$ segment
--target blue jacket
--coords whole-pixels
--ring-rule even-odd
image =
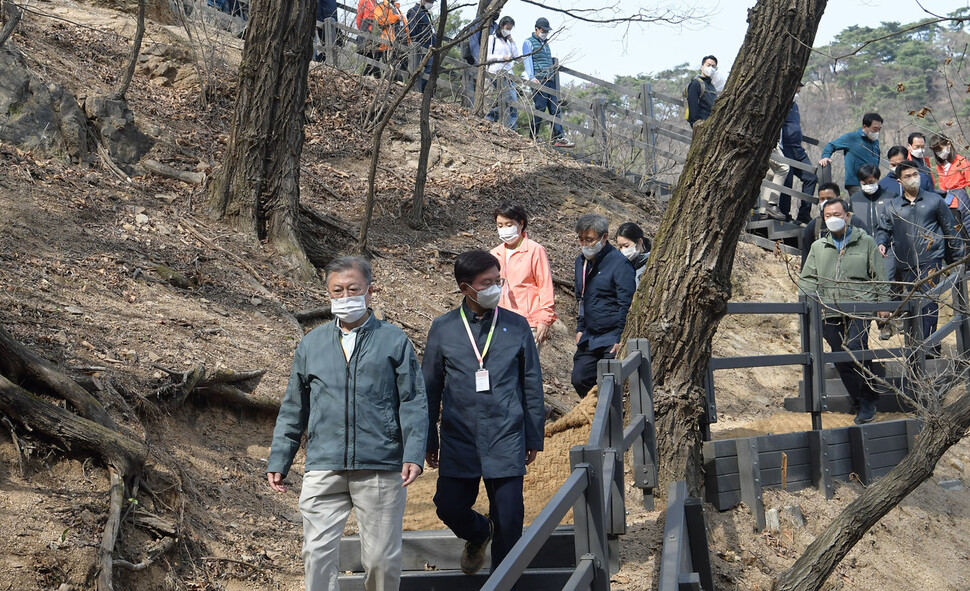
[[[439,450],[439,475],[457,478],[504,478],[524,475],[526,450],[543,450],[545,413],[543,387],[538,354],[530,326],[524,317],[505,309],[499,309],[493,338],[483,361],[489,376],[490,390],[477,393],[475,376],[479,365],[459,312],[463,309],[480,351],[484,350],[494,311],[488,311],[478,318],[463,301],[461,307],[436,318],[431,327],[422,366],[428,393],[428,450]]]
[[[952,213],[940,196],[935,193],[920,191],[915,201],[911,202],[904,196],[894,197],[880,217],[875,237],[877,244],[893,248],[900,268],[918,269],[941,261],[952,262],[963,256],[963,248],[957,231]]]
[[[435,32],[430,13],[423,6],[423,4],[418,4],[411,8],[406,15],[406,21],[408,26],[411,42],[416,44],[424,48],[428,48],[432,46],[435,36]]]
[[[879,157],[880,151],[879,142],[870,140],[861,129],[847,133],[827,143],[822,152],[821,158],[829,158],[837,151],[844,152],[845,182],[846,187],[860,185],[857,174],[860,167],[865,164],[879,165]]]
[[[336,20],[337,6],[337,0],[318,0],[317,5],[317,14],[316,21],[321,22],[329,18],[330,19]]]
[[[401,328],[372,317],[358,329],[356,345],[349,361],[345,357],[339,328],[335,320],[316,328],[306,335],[297,347],[288,386],[277,418],[267,471],[287,474],[300,444],[303,433],[307,432],[306,470],[400,470],[404,461],[423,465],[427,430],[427,401],[423,378],[412,344]]]
[[[718,94],[716,88],[713,84],[711,78],[699,75],[692,79],[687,88],[688,123],[693,126],[696,121],[706,119],[711,115],[716,98]]]
[[[579,304],[577,331],[583,333],[578,344],[588,342],[588,349],[608,347],[618,343],[625,327],[627,314],[636,288],[634,268],[624,256],[608,242],[598,255],[589,264],[581,253],[575,263],[575,281],[576,297]],[[584,281],[584,265],[586,269],[586,276]]]
[[[783,148],[800,147],[802,143],[802,139],[803,135],[800,123],[800,114],[797,102],[793,103],[783,125],[782,132],[782,144]]]

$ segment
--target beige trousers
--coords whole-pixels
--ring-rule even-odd
[[[779,185],[783,185],[790,170],[790,166],[777,160],[784,157],[780,148],[776,147],[772,152],[769,158],[769,169],[766,175],[766,180]],[[762,213],[768,204],[777,205],[779,200],[779,191],[765,187],[761,190],[761,199],[760,206]]]
[[[338,574],[339,544],[350,510],[354,509],[359,529],[361,545],[361,561],[365,569],[364,588],[369,591],[395,591],[399,588],[402,566],[402,530],[406,496],[399,471],[358,470],[354,471],[324,471],[310,471],[305,474],[299,504],[304,523],[303,557],[305,564],[306,591],[335,591],[339,589]]]

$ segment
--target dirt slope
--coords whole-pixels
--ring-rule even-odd
[[[283,314],[326,303],[322,285],[292,282],[258,244],[206,218],[204,192],[182,183],[146,176],[120,181],[99,167],[71,167],[0,144],[0,323],[18,338],[60,365],[116,382],[126,392],[152,397],[146,405],[111,399],[108,406],[126,428],[136,429],[135,415],[144,423],[151,454],[137,508],[128,503],[118,556],[137,563],[154,538],[132,523],[136,508],[161,514],[179,524],[181,543],[155,566],[141,573],[116,572],[119,589],[301,589],[300,521],[295,494],[273,495],[263,477],[273,420],[195,400],[180,406],[152,395],[168,378],[155,366],[183,370],[199,365],[268,370],[255,394],[279,399],[300,334]],[[449,105],[434,106],[436,135],[429,183],[428,228],[413,231],[405,222],[417,149],[416,101],[411,99],[393,124],[382,161],[372,239],[379,311],[406,330],[421,352],[430,321],[459,302],[450,271],[454,252],[497,243],[490,212],[501,198],[520,199],[531,213],[530,236],[547,246],[556,278],[571,283],[575,246],[571,225],[582,212],[602,211],[615,223],[636,219],[653,235],[662,208],[608,173],[562,158]],[[106,471],[83,457],[27,439],[22,472],[8,431],[0,433],[0,589],[88,589],[107,508]],[[968,492],[943,492],[932,481],[923,486],[855,551],[831,588],[911,588],[899,581],[921,581],[947,590],[967,578]],[[357,125],[371,83],[321,67],[312,72],[302,202],[337,219],[346,232],[334,232],[326,243],[337,252],[349,249],[361,219],[368,140]],[[128,49],[111,30],[131,26],[128,17],[93,6],[59,0],[38,5],[84,27],[29,14],[12,40],[27,53],[31,65],[82,95],[110,90]],[[203,107],[196,89],[165,86],[138,73],[128,96],[140,126],[158,140],[150,157],[178,168],[207,170],[219,161],[227,139],[234,75],[226,70]],[[776,504],[800,503],[809,519],[808,528],[773,537],[751,533],[752,519],[743,511],[708,516],[723,588],[765,589],[768,573],[784,567],[818,527],[855,494],[857,484],[839,487],[839,500],[827,503],[812,492],[777,496]],[[781,370],[718,374],[719,430],[768,431],[795,428],[803,418],[779,411],[782,398],[797,385],[797,372]],[[622,548],[625,567],[615,578],[619,588],[648,589],[654,579],[663,526],[661,515],[636,509],[637,492],[630,491],[631,526]],[[740,299],[782,301],[794,297],[783,263],[766,253],[743,244],[739,250],[735,288]],[[547,391],[565,404],[578,402],[569,385],[575,305],[568,288],[556,291],[560,319],[542,356]],[[728,319],[717,340],[716,353],[790,349],[798,342],[792,319]],[[582,428],[560,433],[529,475],[531,517],[566,475],[568,447],[585,436]],[[406,527],[437,527],[429,506],[434,474],[428,473],[411,490]],[[969,448],[963,443],[938,470],[941,478],[963,478]],[[174,42],[174,31],[152,24],[145,44]],[[160,267],[169,267],[195,284],[186,290],[169,283]],[[299,487],[302,453],[290,479]],[[937,578],[917,579],[930,568]],[[916,535],[934,543],[911,544]]]

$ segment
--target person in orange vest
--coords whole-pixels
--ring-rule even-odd
[[[406,49],[403,48],[410,42],[407,21],[398,3],[385,0],[377,3],[374,8],[374,21],[380,28],[381,32],[380,36],[381,40],[378,51],[381,56],[381,60],[390,65],[394,70],[392,77],[400,78],[398,71],[405,71]]]
[[[379,29],[374,20],[375,0],[359,0],[355,22],[357,29],[363,33],[357,37],[358,53],[365,58],[375,61],[379,59],[378,47],[379,42],[374,39]],[[380,76],[380,69],[373,64],[365,62],[363,76]]]
[[[393,56],[396,42],[402,34],[402,40],[407,41],[408,37],[407,23],[398,3],[393,3],[387,0],[359,0],[356,19],[357,28],[365,34],[358,36],[358,53],[370,60],[383,62],[396,65]],[[379,77],[382,69],[371,63],[365,63],[363,75]]]
[[[930,146],[934,153],[937,163],[936,170],[939,181],[939,189],[946,192],[945,200],[955,219],[957,228],[963,236],[967,236],[965,225],[970,214],[970,197],[968,197],[968,186],[970,186],[970,162],[964,156],[957,154],[951,142],[945,135],[935,134],[930,138]]]

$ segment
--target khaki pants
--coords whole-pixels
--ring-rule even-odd
[[[772,152],[769,158],[769,169],[765,179],[778,185],[783,185],[788,175],[790,167],[786,164],[779,161],[784,156],[780,148],[776,147]],[[763,214],[764,208],[768,205],[778,205],[779,199],[779,191],[765,187],[761,189],[761,197],[760,210]]]
[[[395,591],[399,588],[402,566],[402,531],[406,494],[399,471],[358,470],[354,471],[310,471],[305,474],[299,504],[304,522],[303,556],[305,564],[306,591],[338,591],[338,570],[339,544],[350,510],[354,509],[359,528],[361,545],[361,561],[365,569],[364,588],[369,591]]]

